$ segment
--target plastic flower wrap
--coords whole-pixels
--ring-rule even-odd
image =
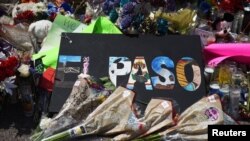
[[[87,119],[78,125],[70,129],[54,135],[47,138],[43,139],[43,141],[52,141],[67,140],[71,138],[76,137],[87,135],[96,134],[102,134],[108,132],[111,134],[119,133],[119,130],[120,132],[122,127],[123,129],[126,124],[125,124],[132,115],[133,117],[133,112],[131,108],[133,100],[135,95],[133,92],[122,87],[118,87],[110,96],[87,117]]]
[[[118,141],[121,140],[130,140],[140,136],[145,136],[163,128],[164,127],[175,125],[172,117],[172,105],[170,101],[168,101],[161,99],[152,99],[149,103],[145,111],[145,114],[143,118],[139,119],[135,118],[133,119],[129,119],[123,134],[120,134],[113,139]]]
[[[175,123],[174,119],[176,115],[172,112],[177,109],[173,109],[173,106],[171,101],[169,101],[161,99],[152,99],[146,109],[144,119],[143,117],[143,122],[145,122],[148,127],[149,125],[151,126],[147,128],[149,129],[140,137],[148,135],[165,127],[167,127],[175,125]]]
[[[130,140],[141,135],[146,135],[163,128],[163,127],[175,125],[172,116],[172,105],[170,101],[159,99],[152,99],[148,105],[145,112],[145,116],[140,119],[137,118],[132,108],[132,104],[134,96],[134,93],[131,91],[121,87],[118,87],[114,93],[103,103],[92,113],[89,115],[85,122],[71,129],[55,135],[48,138],[44,139],[44,141],[53,141],[63,139],[68,139],[74,137],[83,137],[87,135],[98,135],[111,136],[116,135],[112,140]]]
[[[2,25],[0,25],[0,36],[11,43],[17,50],[25,51],[29,51],[32,50],[32,44],[30,36],[28,32],[28,26],[23,25],[17,26],[19,25],[14,26]]]
[[[86,78],[82,73],[78,78],[74,85],[72,90],[71,93],[63,106],[57,116],[51,119],[47,120],[45,124],[41,125],[42,131],[39,133],[37,133],[30,138],[33,140],[41,140],[41,139],[52,135],[59,132],[73,127],[77,124],[83,122],[90,113],[108,97],[113,88],[112,84],[106,80],[105,85],[104,83],[105,86],[98,84],[92,79],[90,77]]]
[[[139,141],[148,141],[155,140],[153,141],[168,140],[207,140],[207,131],[208,125],[223,124],[224,120],[222,108],[219,97],[218,95],[211,95],[211,96],[203,98],[194,104],[183,112],[178,119],[178,121],[177,125],[164,131],[148,137],[140,139],[137,140]]]

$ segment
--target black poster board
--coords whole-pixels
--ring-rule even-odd
[[[138,37],[129,37],[122,35],[84,34],[72,33],[63,33],[59,54],[58,64],[56,74],[56,79],[50,105],[49,110],[52,112],[58,112],[69,95],[76,80],[78,75],[83,72],[99,78],[105,76],[110,76],[112,81],[118,86],[121,86],[129,88],[136,92],[136,101],[149,102],[151,98],[158,97],[164,97],[174,99],[179,105],[182,111],[197,101],[205,95],[205,84],[203,74],[203,70],[202,49],[199,36],[182,36],[174,35],[159,37],[152,35],[142,35]]]

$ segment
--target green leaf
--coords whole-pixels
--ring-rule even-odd
[[[110,77],[105,76],[107,77],[104,77],[100,78],[101,81],[105,83],[106,82],[110,81],[109,78]]]

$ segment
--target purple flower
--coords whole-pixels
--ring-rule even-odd
[[[124,29],[128,28],[131,24],[133,19],[132,15],[125,15],[121,20],[120,24],[120,28],[123,29]]]
[[[116,7],[118,7],[120,2],[120,0],[106,0],[104,3],[102,8],[104,13],[107,15],[109,15],[110,11]]]
[[[106,0],[103,5],[102,9],[105,14],[108,15],[112,8],[112,7],[109,2],[109,0]]]
[[[123,10],[122,14],[123,16],[129,14],[133,13],[135,6],[136,5],[132,2],[130,2],[128,3],[123,6]]]

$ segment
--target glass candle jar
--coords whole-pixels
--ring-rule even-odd
[[[238,87],[233,87],[232,89],[231,87],[230,94],[230,115],[235,119],[237,119],[239,116],[239,104],[241,92],[241,89]]]

